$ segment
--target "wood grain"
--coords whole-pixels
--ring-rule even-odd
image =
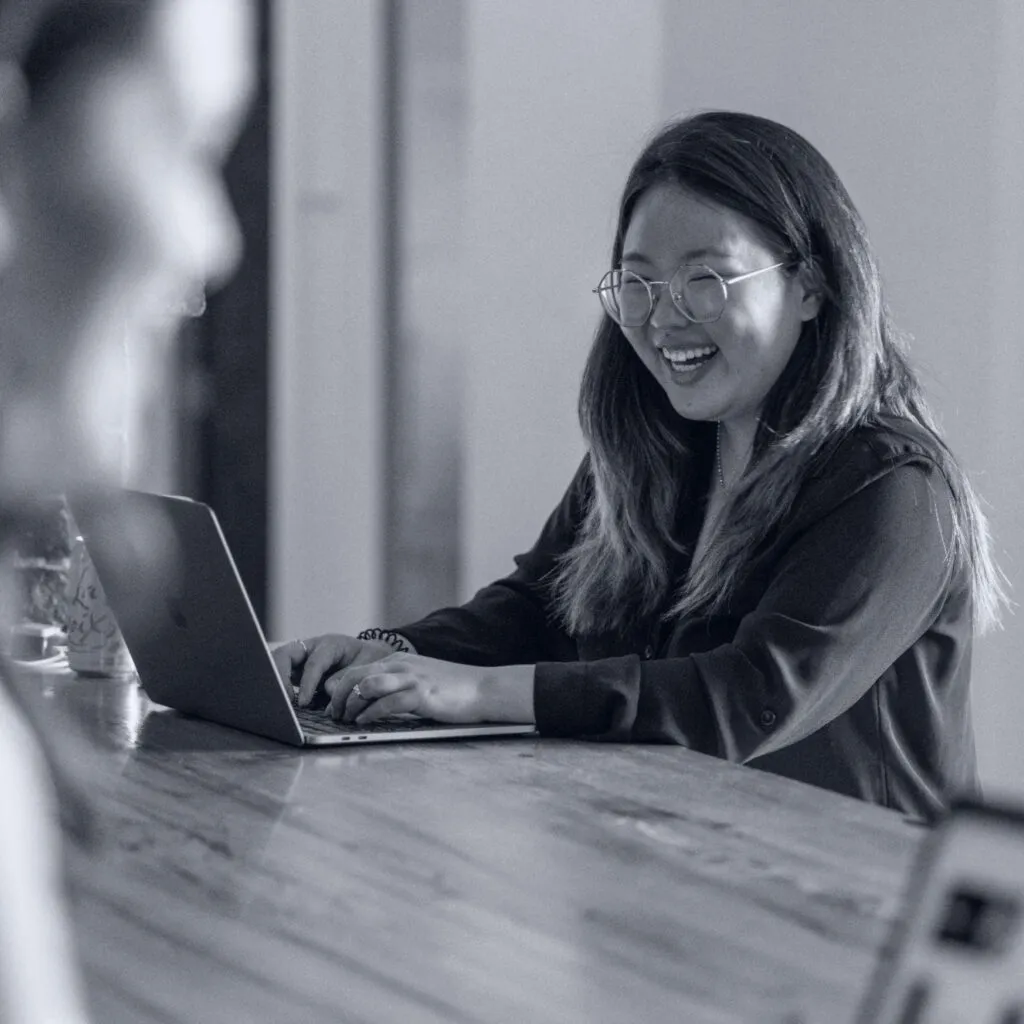
[[[69,859],[74,909],[95,1019],[106,1024],[294,1022],[573,1022],[678,1021],[714,1024],[781,1021],[833,1024],[851,1019],[923,832],[890,811],[676,748],[510,739],[299,751],[152,706],[135,683],[53,676],[24,683],[38,689],[54,727],[85,735],[75,757],[93,795],[101,839],[96,850]]]

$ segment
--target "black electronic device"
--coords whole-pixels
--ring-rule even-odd
[[[1024,809],[970,802],[957,803],[926,840],[912,871],[901,911],[880,956],[872,982],[857,1019],[858,1024],[1024,1024]]]

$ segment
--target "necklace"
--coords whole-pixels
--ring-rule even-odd
[[[721,455],[721,423],[719,420],[716,425],[716,462],[718,477],[723,490],[727,489],[724,477]]]

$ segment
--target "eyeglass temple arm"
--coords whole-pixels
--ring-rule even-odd
[[[781,267],[793,265],[793,261],[781,261],[776,264],[739,275],[723,280],[726,285],[731,285]]]

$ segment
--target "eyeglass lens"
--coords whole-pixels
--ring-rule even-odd
[[[709,268],[701,266],[684,266],[679,269],[668,285],[672,301],[683,314],[695,322],[710,322],[718,319],[724,310],[726,299],[726,287],[722,279]],[[653,310],[653,292],[648,282],[638,275],[628,270],[614,270],[606,274],[598,288],[598,294],[607,313],[623,327],[636,327],[646,323]]]

